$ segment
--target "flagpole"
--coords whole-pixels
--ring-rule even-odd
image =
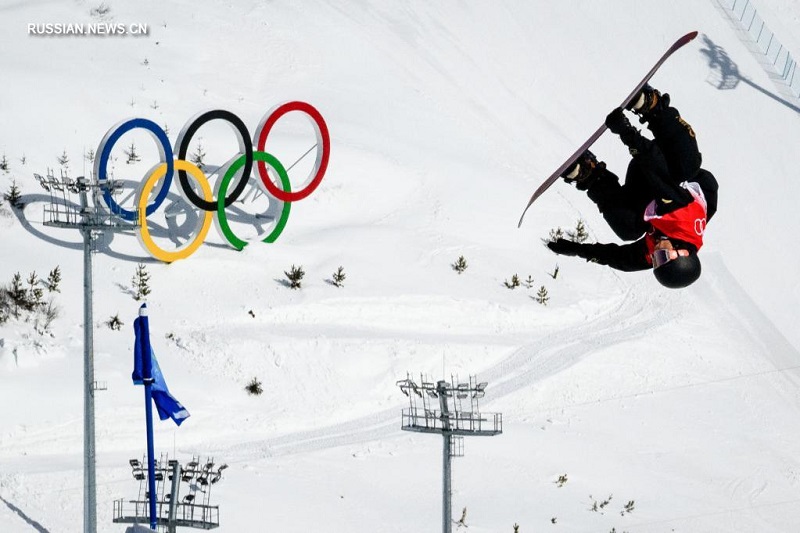
[[[146,422],[148,466],[149,504],[151,529],[155,530],[157,521],[156,510],[156,491],[153,429],[152,410],[152,385],[154,380],[152,376],[152,359],[151,350],[145,347],[145,343],[149,344],[149,320],[147,314],[146,304],[141,305],[139,312],[141,332],[139,340],[141,344],[142,364],[142,378],[145,389]]]

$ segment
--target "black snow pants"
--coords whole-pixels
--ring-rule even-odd
[[[680,116],[676,108],[668,107],[657,115],[648,118],[647,125],[653,135],[653,141],[640,135],[628,145],[632,158],[628,166],[624,185],[620,184],[618,177],[612,172],[603,168],[598,168],[599,175],[587,192],[588,196],[598,207],[604,218],[620,239],[629,241],[639,239],[651,227],[643,218],[644,210],[651,201],[656,200],[658,213],[662,215],[685,206],[693,201],[692,195],[679,184],[685,181],[697,182],[703,190],[707,203],[707,220],[711,219],[717,208],[717,181],[711,173],[700,168],[702,157],[699,151],[693,129]]]

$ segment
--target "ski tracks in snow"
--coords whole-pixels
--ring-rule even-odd
[[[487,400],[493,401],[532,387],[572,367],[598,351],[651,334],[659,328],[677,321],[685,321],[699,311],[696,307],[698,299],[707,313],[716,319],[740,324],[743,342],[752,343],[754,355],[765,357],[778,372],[772,387],[800,412],[797,392],[800,388],[800,375],[789,370],[800,366],[800,355],[761,312],[726,269],[721,259],[712,255],[707,259],[708,267],[717,271],[716,284],[703,279],[695,289],[695,297],[686,298],[678,291],[653,291],[639,284],[628,285],[620,279],[620,294],[590,316],[533,334],[508,356],[486,368],[477,370],[481,380],[490,382]],[[342,423],[224,447],[214,452],[229,457],[233,462],[299,454],[400,436],[400,413],[405,404],[399,401],[396,407],[385,409]],[[473,343],[476,337],[467,335]]]
[[[611,301],[609,306],[582,321],[538,334],[502,360],[490,367],[479,371],[481,381],[490,381],[489,399],[493,401],[534,385],[569,368],[598,350],[632,338],[642,336],[681,313],[682,305],[653,305],[654,295],[641,289],[626,287],[616,301]],[[213,451],[218,455],[225,455],[232,462],[298,454],[400,436],[400,413],[405,404],[398,402],[397,407],[386,409],[342,423],[229,446]]]

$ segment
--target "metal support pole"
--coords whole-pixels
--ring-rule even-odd
[[[151,529],[156,529],[157,522],[156,503],[157,500],[155,474],[155,464],[153,434],[152,413],[152,394],[151,389],[153,381],[152,377],[147,376],[143,378],[145,389],[146,419],[147,429],[148,478],[148,495],[150,523]]]
[[[177,500],[179,496],[179,487],[181,472],[181,467],[177,460],[174,460],[172,467],[172,481],[169,506],[168,533],[176,533],[176,525],[175,525],[177,506]]]
[[[445,381],[439,381],[437,384],[437,390],[440,402],[442,422],[443,450],[443,498],[442,533],[451,533],[452,529],[451,496],[451,436],[449,416],[449,411],[447,399],[447,385]]]
[[[84,533],[96,533],[96,487],[95,464],[94,373],[93,355],[92,270],[91,248],[92,244],[92,231],[89,225],[89,214],[86,190],[80,193],[83,226],[80,228],[84,238],[84,495]]]

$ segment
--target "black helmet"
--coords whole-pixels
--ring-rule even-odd
[[[666,287],[674,289],[683,288],[688,286],[697,280],[701,274],[701,265],[696,253],[690,251],[689,256],[680,256],[658,267],[653,270],[654,275],[659,282]]]

